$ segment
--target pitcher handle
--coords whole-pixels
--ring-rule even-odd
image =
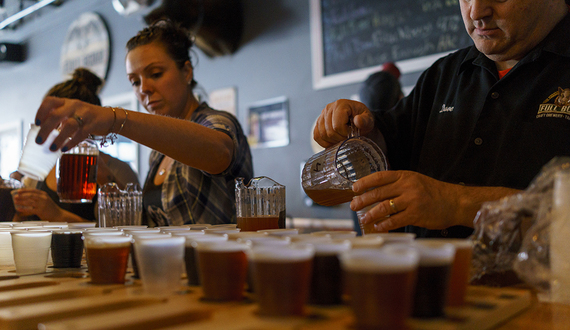
[[[349,134],[348,138],[359,137],[360,135],[360,129],[356,127],[354,123],[353,118],[350,118],[350,127]]]

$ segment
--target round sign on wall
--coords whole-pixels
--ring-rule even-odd
[[[64,79],[68,79],[75,69],[79,67],[88,68],[101,78],[106,80],[110,58],[110,39],[107,27],[101,16],[95,13],[89,12],[82,14],[72,23],[68,29],[61,51],[60,65]]]

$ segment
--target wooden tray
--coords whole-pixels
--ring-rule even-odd
[[[227,329],[353,329],[354,320],[349,306],[323,307],[307,306],[307,317],[270,318],[257,315],[257,305],[250,296],[241,302],[225,303],[214,303],[202,301],[201,287],[188,287],[185,280],[181,280],[180,290],[173,294],[161,297],[145,295],[139,280],[130,280],[124,285],[93,285],[85,275],[84,271],[52,271],[50,273],[13,278],[13,274],[0,271],[0,329],[90,330],[101,329],[157,329],[182,330],[190,327],[194,330]],[[531,305],[531,293],[525,290],[478,287],[470,287],[467,296],[467,304],[462,308],[447,309],[445,318],[426,320],[410,319],[410,329],[440,329],[447,330],[490,329],[505,321]]]

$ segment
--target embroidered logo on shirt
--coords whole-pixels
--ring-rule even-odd
[[[452,112],[454,109],[454,107],[446,107],[445,103],[444,105],[443,103],[441,110],[440,109],[439,113],[448,112]]]
[[[564,88],[558,87],[558,90],[550,95],[543,103],[539,105],[539,109],[537,113],[536,118],[564,118],[570,121],[570,88]]]

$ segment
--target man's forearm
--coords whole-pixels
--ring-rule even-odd
[[[459,225],[470,227],[474,227],[473,220],[484,202],[498,200],[506,196],[515,194],[521,192],[521,190],[503,187],[479,187],[461,186],[458,190],[458,201],[457,214],[456,218]]]

